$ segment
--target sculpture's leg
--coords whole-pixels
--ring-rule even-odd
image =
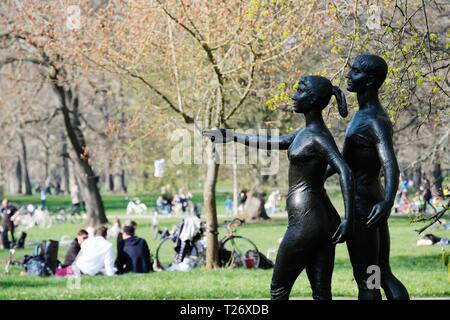
[[[390,253],[390,238],[388,224],[387,220],[385,220],[379,225],[380,245],[380,253],[379,260],[381,272],[381,286],[383,289],[388,300],[409,300],[409,295],[407,290],[403,284],[394,276],[391,270],[389,261]]]
[[[334,267],[335,251],[335,245],[327,244],[315,252],[314,255],[311,259],[311,263],[306,266],[306,271],[311,285],[312,291],[312,295],[315,300],[332,300],[331,285],[332,275]]]
[[[285,234],[281,243],[277,254],[271,286],[271,300],[288,300],[293,285],[298,276],[304,269],[308,261],[310,255],[306,248],[309,247],[305,244],[302,244],[298,237],[299,232],[295,230],[295,227],[289,226]]]
[[[361,218],[356,220],[355,221],[354,230],[347,241],[347,246],[353,270],[354,278],[357,283],[359,292],[358,297],[359,300],[380,300],[382,299],[380,290],[375,288],[369,288],[368,283],[369,277],[374,274],[370,272],[369,266],[379,266],[379,233],[378,228],[370,229],[366,228],[366,219]]]

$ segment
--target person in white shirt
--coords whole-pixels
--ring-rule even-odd
[[[111,276],[115,274],[114,262],[115,260],[114,248],[112,243],[106,240],[107,234],[107,227],[100,227],[96,232],[95,236],[87,239],[81,244],[81,249],[71,269],[78,269],[82,274],[95,275],[102,272],[104,275]]]

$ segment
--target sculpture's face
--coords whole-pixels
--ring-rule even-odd
[[[294,100],[294,111],[297,113],[304,113],[308,112],[311,108],[314,97],[310,89],[310,80],[309,82],[307,78],[300,78],[298,88],[295,94],[292,99]]]
[[[346,76],[347,80],[348,78],[347,85],[347,90],[351,92],[359,92],[365,89],[369,84],[369,76],[363,70],[361,64],[358,60],[355,60],[352,65],[350,70]]]

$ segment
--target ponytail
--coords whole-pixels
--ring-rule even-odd
[[[342,115],[340,116],[345,118],[348,114],[346,99],[344,94],[339,87],[335,86],[332,86],[332,92],[333,94],[336,98],[338,106],[339,114]]]

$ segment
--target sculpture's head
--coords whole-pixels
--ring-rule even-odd
[[[380,88],[386,78],[388,70],[388,65],[384,59],[376,55],[367,54],[357,55],[354,60],[350,70],[346,76],[348,80],[347,86],[347,90],[351,92],[361,92],[366,90],[370,88],[376,89]]]
[[[293,98],[294,102],[294,111],[298,113],[307,113],[314,110],[323,110],[328,104],[333,94],[336,97],[340,115],[345,118],[348,114],[347,106],[345,96],[341,90],[337,86],[333,86],[331,82],[326,78],[319,76],[304,76],[299,79],[298,88]]]

